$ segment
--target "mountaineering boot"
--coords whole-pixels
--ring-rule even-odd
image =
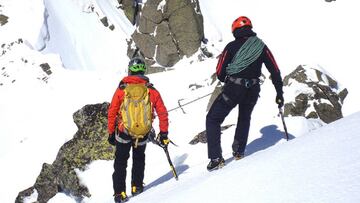
[[[211,171],[221,168],[225,165],[225,160],[221,157],[222,158],[211,159],[211,160],[207,166],[207,170],[210,171]]]
[[[244,154],[239,152],[234,152],[232,153],[235,160],[239,160],[243,158],[244,156]]]
[[[133,185],[131,189],[131,192],[133,196],[135,196],[143,192],[143,186],[138,187],[134,185]]]
[[[120,203],[127,202],[128,200],[128,198],[125,192],[124,191],[119,194],[116,194],[114,197],[114,199],[115,203]]]

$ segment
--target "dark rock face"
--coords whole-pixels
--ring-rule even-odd
[[[123,9],[126,16],[132,24],[135,24],[137,13],[139,9],[140,5],[137,2],[140,0],[118,0],[118,2],[121,6],[122,10]]]
[[[148,60],[149,64],[153,64],[156,62],[165,67],[171,67],[184,56],[190,56],[198,50],[204,37],[203,20],[198,1],[196,0],[178,0],[166,1],[166,4],[162,5],[165,2],[161,0],[148,0],[144,5],[141,11],[138,28],[132,35],[132,40],[129,44],[135,43],[136,50],[130,50],[128,54],[130,58],[136,52],[141,54]]]
[[[5,25],[8,21],[8,17],[2,14],[0,14],[0,26],[1,26]]]
[[[55,161],[51,164],[44,163],[41,172],[33,186],[19,193],[19,194],[15,202],[20,203],[28,196],[36,191],[38,194],[37,201],[41,203],[46,202],[53,197],[59,192],[63,192],[71,195],[80,201],[85,196],[89,197],[91,195],[86,187],[81,184],[77,175],[75,169],[85,170],[86,165],[95,160],[110,160],[114,159],[114,148],[107,143],[107,111],[109,104],[104,102],[103,104],[87,105],[78,111],[74,113],[73,117],[78,129],[78,130],[73,139],[65,143],[60,149]]]
[[[294,101],[285,104],[285,116],[303,116],[307,118],[318,118],[327,123],[329,123],[343,117],[341,109],[344,100],[348,93],[347,88],[341,89],[336,81],[319,68],[313,68],[306,66],[299,66],[291,73],[284,78],[284,90],[286,93],[286,86],[291,87],[295,87],[297,93],[294,97]]]

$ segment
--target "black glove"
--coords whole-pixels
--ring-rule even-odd
[[[283,94],[277,94],[275,102],[278,104],[278,108],[279,108],[283,107],[284,103],[284,101]]]
[[[166,147],[170,142],[170,140],[167,135],[168,135],[168,132],[160,132],[157,137],[156,139],[158,144],[162,147]]]
[[[114,132],[110,134],[109,133],[108,142],[108,143],[115,146],[116,145],[115,132]]]

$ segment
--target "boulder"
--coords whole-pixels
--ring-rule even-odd
[[[149,21],[153,22],[154,24],[158,24],[162,22],[164,18],[162,9],[158,7],[161,7],[160,3],[164,0],[147,0],[143,7],[143,8],[141,12],[140,22],[144,22]],[[140,30],[144,28],[141,27],[144,25],[140,24],[139,27]],[[150,34],[149,32],[148,34]]]
[[[165,14],[166,18],[168,15],[169,22],[169,26],[176,40],[180,54],[189,57],[196,52],[199,48],[202,40],[204,36],[203,31],[203,20],[199,6],[198,2],[191,3],[190,1],[170,1],[167,5],[168,10]]]
[[[288,99],[291,100],[285,104],[284,116],[303,116],[307,118],[318,118],[324,122],[329,123],[343,117],[342,111],[341,111],[344,100],[348,93],[347,89],[340,86],[337,81],[333,78],[320,67],[313,67],[302,65],[296,68],[292,73],[284,77],[284,91],[286,96],[285,101]]]
[[[155,40],[157,44],[156,54],[156,58],[155,58],[158,63],[164,66],[171,66],[175,64],[176,62],[180,60],[179,52],[176,44],[174,43],[173,38],[171,35],[171,31],[169,27],[169,24],[165,22],[161,22],[157,27],[157,33],[155,37]]]
[[[133,32],[132,38],[134,41],[137,47],[141,52],[144,56],[154,56],[155,54],[156,43],[154,38],[153,37],[149,35],[145,35],[140,33],[135,32],[134,34]]]
[[[60,149],[54,162],[51,164],[44,163],[42,169],[33,186],[19,193],[18,197],[16,199],[15,203],[22,203],[26,197],[30,195],[36,191],[38,195],[36,200],[41,203],[49,200],[59,192],[63,192],[74,197],[79,201],[91,195],[88,190],[87,187],[81,184],[75,170],[85,170],[87,164],[88,164],[95,160],[110,160],[114,159],[114,147],[108,144],[107,139],[108,135],[107,130],[107,110],[110,103],[103,103],[101,104],[87,105],[73,114],[73,118],[78,130],[74,136],[73,139],[65,143]]]

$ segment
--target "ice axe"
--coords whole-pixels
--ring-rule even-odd
[[[289,138],[286,125],[285,123],[283,110],[281,109],[283,108],[279,107],[279,114],[281,118],[283,125],[285,133],[286,139],[288,142]]]
[[[174,166],[173,166],[168,150],[168,145],[167,145],[163,147],[161,146],[164,150],[167,157],[167,159],[169,163],[171,169],[174,177],[175,177],[176,180],[178,180],[178,176]]]
[[[160,143],[161,142],[157,140],[159,139],[153,139],[155,138],[150,136],[150,141],[159,146],[163,149],[167,157],[167,159],[169,163],[170,167],[174,177],[175,177],[176,180],[178,180],[178,176],[174,166],[171,160],[168,149],[168,144],[164,145]],[[169,139],[169,141],[167,141],[175,146],[179,146],[174,143],[174,142]]]

